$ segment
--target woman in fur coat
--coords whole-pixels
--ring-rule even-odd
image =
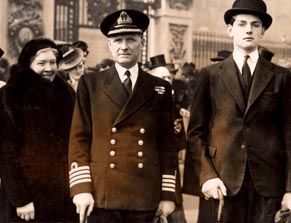
[[[11,68],[11,76],[6,86],[0,90],[1,101],[2,121],[0,164],[0,175],[2,182],[0,199],[3,207],[0,211],[0,222],[28,221],[45,222],[77,222],[77,220],[69,194],[67,154],[69,132],[74,101],[74,92],[56,73],[59,60],[61,56],[54,42],[45,38],[31,40],[24,46],[18,59],[18,63]]]

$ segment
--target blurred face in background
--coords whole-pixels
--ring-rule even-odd
[[[48,80],[52,82],[54,79],[55,78],[58,66],[57,65],[57,60],[56,55],[57,51],[55,49],[47,48],[46,49],[42,49],[38,51],[34,57],[33,57],[31,62],[30,67],[34,72],[38,74],[43,78]]]
[[[160,66],[162,67],[157,67],[152,69],[151,71],[150,69],[150,73],[154,76],[161,78],[169,82],[170,83],[172,83],[172,76],[168,69],[165,67]]]
[[[121,35],[118,35],[110,37],[109,38],[109,48],[112,54],[114,60],[118,63],[123,67],[128,68],[128,69],[134,66],[138,61],[141,49],[143,48],[144,41],[142,35],[138,34],[125,34]]]
[[[70,79],[72,79],[76,81],[79,81],[80,77],[84,74],[85,70],[85,65],[84,60],[81,60],[79,64],[72,68],[73,69],[67,70],[67,71],[69,75]]]

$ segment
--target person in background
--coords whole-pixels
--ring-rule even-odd
[[[81,49],[77,48],[73,48],[69,50],[64,54],[63,53],[63,58],[61,59],[59,68],[64,71],[65,76],[66,74],[66,79],[68,83],[74,90],[76,93],[78,84],[80,78],[85,72],[84,59],[83,52]]]
[[[89,53],[89,49],[88,45],[85,41],[79,40],[75,42],[71,45],[75,48],[79,48],[83,51],[83,55],[85,59],[88,57]]]
[[[81,222],[87,218],[88,223],[151,223],[157,213],[164,219],[175,210],[176,194],[177,154],[174,145],[174,135],[171,87],[169,83],[159,78],[153,76],[143,71],[138,64],[140,53],[144,45],[143,33],[149,25],[149,19],[147,15],[136,10],[124,9],[106,16],[100,25],[101,31],[108,39],[109,49],[115,61],[115,65],[106,70],[93,74],[86,74],[82,76],[79,82],[75,107],[72,122],[69,147],[70,183],[71,195]]]
[[[271,61],[274,55],[274,53],[266,48],[267,47],[260,46],[258,47],[259,51],[259,54],[264,58],[269,61]]]
[[[201,69],[195,85],[193,101],[191,108],[188,132],[188,144],[186,156],[184,178],[184,192],[193,193],[200,196],[198,223],[216,221],[227,223],[273,223],[275,214],[280,208],[284,210],[291,209],[291,90],[291,75],[289,70],[278,66],[263,58],[259,53],[258,47],[265,33],[272,23],[272,18],[267,12],[267,6],[263,0],[235,0],[231,8],[225,12],[224,19],[227,26],[227,31],[233,42],[233,55],[222,61]]]
[[[102,60],[100,64],[100,71],[108,69],[113,66],[115,62],[114,61],[114,60],[107,58],[106,58]]]
[[[0,134],[1,138],[0,153],[0,174],[2,181],[0,199],[0,219],[1,223],[26,221],[45,222],[77,222],[77,216],[74,211],[74,207],[69,195],[68,162],[68,141],[74,102],[70,87],[56,74],[59,62],[62,55],[53,41],[46,38],[39,38],[31,40],[25,44],[18,58],[18,63],[11,67],[11,76],[6,84],[0,91],[0,121],[1,125]]]
[[[183,129],[186,134],[187,131],[188,124],[189,122],[189,118],[190,114],[189,109],[191,101],[187,94],[188,90],[187,82],[184,81],[184,80],[177,76],[179,69],[175,68],[175,64],[169,63],[171,64],[167,64],[167,67],[173,77],[172,86],[172,88],[174,92],[174,97],[175,97],[174,101],[176,101],[175,106],[176,107],[175,111],[180,113],[179,114],[179,119],[182,118],[183,122]],[[179,153],[179,162],[183,161],[184,163],[184,151]],[[182,146],[179,148],[186,148],[186,146]],[[185,134],[185,139],[186,137],[186,135]]]
[[[10,65],[7,59],[5,58],[0,58],[0,80],[4,82],[7,82],[9,78],[10,74]]]
[[[186,89],[186,84],[181,80],[175,80],[174,76],[177,71],[176,69],[172,69],[172,74],[169,70],[165,60],[164,54],[160,54],[149,58],[150,60],[149,73],[155,76],[163,79],[167,81],[171,84],[172,88],[172,92],[174,107],[173,106],[174,112],[174,123],[175,141],[175,145],[177,152],[178,158],[181,151],[186,148],[186,133],[184,127],[182,116],[180,114],[180,110],[186,108],[183,108],[183,98],[185,95],[182,91]],[[184,223],[186,222],[182,200],[181,190],[181,186],[180,171],[178,171],[176,184],[177,190],[176,197],[177,195],[177,205],[175,211],[170,215],[169,215],[167,219],[169,223]]]
[[[217,52],[217,56],[209,59],[213,62],[219,62],[224,60],[230,56],[231,56],[232,52],[227,50],[221,50]]]
[[[186,85],[187,86],[186,93],[186,98],[189,100],[187,104],[189,105],[188,110],[190,109],[190,106],[193,99],[194,89],[196,82],[198,71],[195,64],[191,62],[189,63],[187,62],[183,64],[183,65],[181,68],[181,72],[183,77],[185,77]],[[184,111],[185,115],[188,116],[187,111]]]

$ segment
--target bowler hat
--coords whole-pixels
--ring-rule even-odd
[[[63,54],[63,58],[60,62],[60,69],[65,70],[69,70],[73,68],[79,64],[84,58],[83,55],[83,51],[79,48],[73,48],[67,51],[67,52]]]
[[[149,20],[148,16],[141,12],[136,10],[130,9],[122,9],[106,16],[100,25],[101,32],[106,36],[108,37],[113,35],[117,35],[131,33],[138,33],[142,34],[147,28],[149,24]]]
[[[231,9],[227,10],[224,15],[224,19],[226,24],[229,24],[232,17],[238,14],[249,14],[253,15],[258,16],[261,20],[265,29],[268,29],[272,23],[272,18],[267,12],[267,7],[264,1],[262,0],[236,0],[233,4]]]
[[[166,67],[167,64],[166,63],[164,54],[159,54],[161,55],[155,55],[157,56],[150,57],[150,60],[151,64],[149,68],[151,69],[162,66]]]
[[[259,47],[259,54],[264,58],[269,61],[271,61],[273,56],[274,56],[274,53],[267,49],[267,48],[260,46]]]
[[[231,55],[231,51],[225,50],[221,50],[217,52],[217,56],[210,59],[210,60],[214,62],[221,61],[227,58]]]

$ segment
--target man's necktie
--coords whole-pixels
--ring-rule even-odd
[[[132,91],[132,83],[130,77],[130,73],[128,69],[125,73],[125,75],[128,77],[124,80],[123,85],[129,97],[131,95]]]
[[[247,60],[251,57],[248,55],[246,55],[244,59],[244,63],[242,69],[242,75],[245,85],[245,86],[248,92],[251,82],[251,77],[252,79],[250,67],[249,66],[247,62]]]

